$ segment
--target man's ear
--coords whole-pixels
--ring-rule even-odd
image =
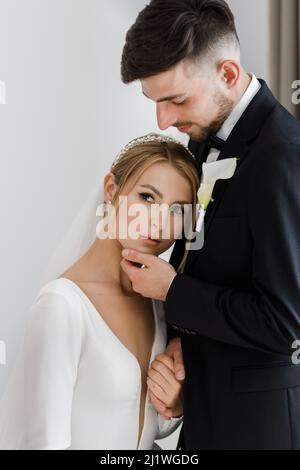
[[[238,63],[236,61],[232,60],[226,60],[221,62],[218,66],[218,71],[220,75],[222,80],[230,87],[234,86],[238,80],[240,76],[240,67]]]

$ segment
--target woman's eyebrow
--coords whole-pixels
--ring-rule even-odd
[[[162,199],[163,198],[163,194],[157,189],[152,185],[150,184],[144,184],[146,185],[141,185],[141,187],[150,189],[157,195]],[[175,204],[178,204],[182,205],[186,204],[190,204],[190,202],[188,201],[176,201],[172,203],[171,206]]]
[[[141,187],[150,189],[157,195],[161,198],[163,198],[163,194],[160,191],[150,184],[144,184],[146,185],[141,185]]]

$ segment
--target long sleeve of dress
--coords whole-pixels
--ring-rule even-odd
[[[180,425],[183,421],[184,415],[180,416],[182,417],[174,418],[174,417],[169,420],[165,419],[162,415],[158,413],[158,433],[156,437],[157,440],[162,439],[172,434]]]
[[[71,441],[71,420],[72,398],[81,348],[81,318],[78,311],[63,295],[53,292],[42,294],[31,308],[31,316],[26,329],[24,356],[25,372],[25,388],[24,392],[25,402],[24,420],[25,424],[25,448],[29,450],[57,450],[69,448]]]

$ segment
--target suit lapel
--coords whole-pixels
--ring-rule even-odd
[[[202,172],[202,164],[204,160],[205,162],[205,157],[207,157],[207,149],[205,143],[196,141],[190,140],[188,146],[191,152],[194,154],[197,159],[197,166],[199,171],[200,177]],[[185,245],[186,241],[183,235],[183,238],[176,241],[175,245],[173,250],[169,261],[176,271],[177,270],[183,257],[185,249]]]
[[[225,192],[231,180],[229,179],[227,180],[219,180],[216,182],[212,196],[213,201],[211,201],[207,209],[204,222],[204,243],[208,236],[210,227],[217,210],[221,202]],[[233,145],[226,145],[226,149],[224,148],[219,157],[218,160],[229,158],[239,158],[237,164],[237,168],[235,174],[236,175],[240,166],[244,160],[249,149],[249,146],[245,142],[241,141],[235,141]],[[189,269],[199,253],[200,250],[192,250],[188,256],[185,268],[185,270]],[[234,153],[229,153],[232,146],[236,149]]]
[[[227,145],[220,154],[218,160],[222,160],[230,158],[238,158],[237,165],[236,174],[239,168],[244,161],[249,149],[249,145],[244,141],[237,138],[235,140]],[[215,185],[212,197],[213,201],[209,205],[205,217],[205,231],[207,236],[209,228],[214,216],[217,209],[222,199],[223,195],[231,180],[229,179],[227,180],[218,180]]]

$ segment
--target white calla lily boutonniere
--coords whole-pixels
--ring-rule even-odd
[[[232,178],[236,170],[237,166],[237,162],[238,158],[232,158],[228,159],[225,159],[210,163],[203,163],[202,168],[202,182],[197,193],[199,206],[197,221],[196,231],[200,233],[203,227],[204,219],[206,212],[208,206],[211,201],[213,201],[212,196],[215,184],[216,184],[217,180],[222,179],[224,180]]]

